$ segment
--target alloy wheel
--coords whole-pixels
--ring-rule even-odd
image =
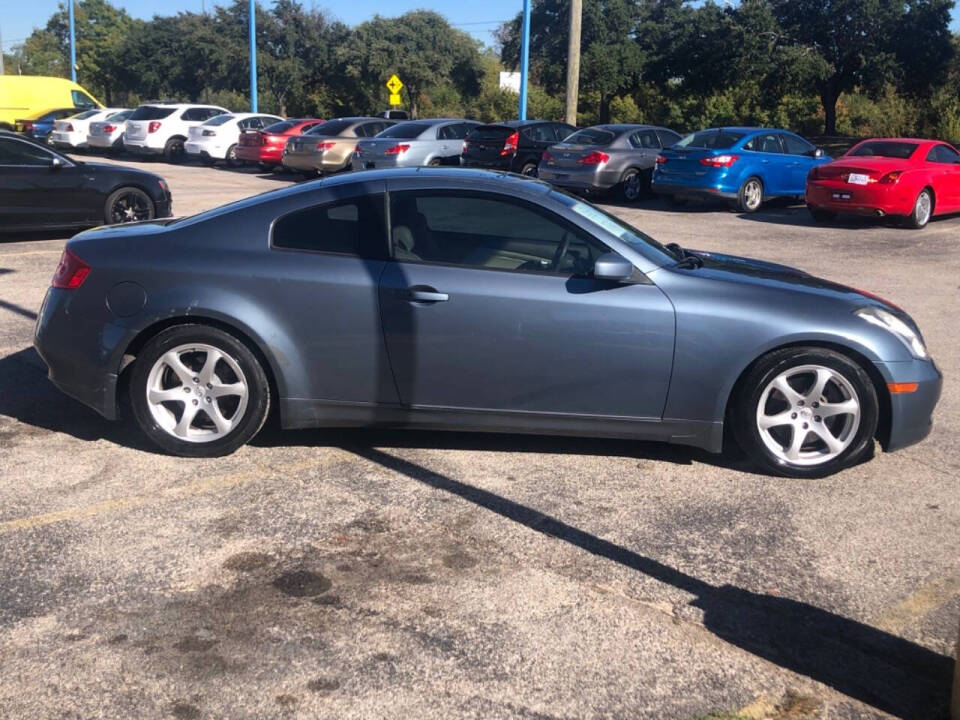
[[[116,224],[141,221],[152,219],[153,215],[150,199],[141,191],[130,189],[114,199],[110,209],[110,218],[112,223]]]
[[[744,204],[747,209],[752,211],[757,209],[760,205],[762,200],[762,187],[759,181],[752,179],[747,181],[743,191],[744,200]]]
[[[208,344],[188,344],[178,346],[166,352],[156,360],[147,378],[146,389],[147,406],[155,422],[168,434],[182,441],[198,443],[210,442],[224,437],[234,430],[244,416],[249,396],[247,381],[237,361],[224,351]]]
[[[914,215],[917,226],[922,226],[928,223],[931,214],[932,204],[930,195],[927,191],[923,191],[918,196],[915,204]]]
[[[821,365],[801,365],[782,372],[766,385],[760,397],[756,410],[756,422],[760,437],[767,449],[781,462],[803,466],[816,466],[833,460],[846,450],[854,440],[861,421],[860,401],[852,383],[838,371]]]
[[[640,174],[634,171],[627,176],[624,180],[623,191],[624,198],[629,201],[634,201],[639,197],[641,189],[641,179]]]

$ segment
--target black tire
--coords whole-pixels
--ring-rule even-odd
[[[933,214],[935,203],[935,199],[932,191],[928,188],[924,188],[918,195],[914,203],[912,212],[904,219],[903,224],[907,227],[913,229],[921,229],[927,225]],[[929,207],[924,212],[921,208],[922,198],[926,198]]]
[[[817,223],[824,223],[832,221],[836,218],[836,214],[837,213],[809,206],[807,207],[813,219]]]
[[[106,224],[117,224],[150,220],[156,216],[155,204],[146,192],[137,187],[124,187],[116,190],[107,198],[104,208],[104,218]]]
[[[167,453],[184,457],[217,457],[232,453],[255,436],[265,423],[270,408],[270,392],[268,379],[260,362],[247,346],[234,336],[220,329],[200,324],[190,324],[171,327],[148,341],[135,360],[130,379],[129,392],[132,409],[139,425],[149,439]],[[148,380],[155,363],[166,353],[172,349],[193,343],[211,346],[230,357],[240,368],[246,381],[247,391],[246,407],[232,430],[222,437],[206,442],[192,442],[178,438],[160,426],[151,412],[147,398]],[[179,402],[167,403],[175,407]]]
[[[643,180],[641,172],[636,168],[628,168],[621,176],[618,186],[618,195],[624,202],[636,202],[643,193]]]
[[[528,162],[522,166],[520,174],[525,176],[537,178],[538,176],[538,163]]]
[[[440,167],[442,164],[442,159],[438,157],[434,157],[427,164],[428,167]]]
[[[232,144],[227,150],[225,156],[225,165],[230,168],[235,168],[242,164],[237,160],[237,144]]]
[[[751,176],[745,180],[738,191],[737,200],[737,208],[740,212],[747,213],[752,213],[757,211],[761,207],[763,200],[763,184],[759,177]]]
[[[774,351],[756,362],[739,384],[735,395],[731,400],[730,418],[737,442],[751,460],[769,473],[798,478],[814,478],[829,475],[869,457],[873,449],[873,439],[878,425],[879,409],[875,386],[863,368],[852,359],[842,354],[825,348],[800,346]],[[796,464],[778,456],[763,442],[757,420],[758,407],[766,387],[783,372],[806,365],[821,366],[840,374],[854,390],[859,403],[860,417],[858,425],[845,449],[833,458],[814,465]],[[811,421],[822,422],[814,415]]]
[[[184,138],[176,136],[169,138],[164,147],[163,154],[164,159],[170,163],[182,163],[185,158],[186,153],[184,145]]]

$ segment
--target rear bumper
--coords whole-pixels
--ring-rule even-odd
[[[576,168],[560,168],[547,166],[541,163],[538,170],[538,178],[556,186],[586,191],[603,191],[611,189],[620,182],[620,173],[616,171]]]
[[[85,147],[87,144],[87,133],[58,131],[55,130],[50,133],[50,141],[55,147],[74,148]]]
[[[193,156],[218,159],[222,160],[225,159],[227,146],[207,142],[191,141],[184,142],[184,147],[187,154]]]
[[[113,138],[108,135],[87,135],[87,144],[92,147],[107,148],[113,147],[117,140],[117,138]]]
[[[125,137],[124,140],[124,148],[129,152],[142,155],[159,155],[163,153],[163,146],[155,147],[148,145],[148,141],[144,139],[140,140],[130,140]]]
[[[237,150],[237,156],[238,160],[248,162],[280,164],[282,160],[282,147],[273,148],[269,146],[246,146],[238,145]]]
[[[651,185],[651,189],[655,194],[666,195],[673,195],[685,197],[714,198],[733,200],[738,198],[738,190],[731,190],[727,188],[720,187],[700,186],[682,185],[678,183],[662,182],[655,181]]]
[[[918,383],[915,392],[890,394],[890,415],[889,430],[881,440],[886,451],[895,451],[919,442],[926,438],[932,427],[932,414],[941,394],[942,386],[942,375],[932,360],[914,360],[901,362],[875,363],[880,373],[888,383]]]
[[[350,159],[328,158],[323,157],[319,154],[313,154],[309,153],[301,154],[291,154],[289,153],[283,156],[282,164],[286,167],[296,170],[305,171],[335,172],[350,167]]]
[[[482,160],[461,156],[460,164],[464,167],[468,167],[508,171],[512,171],[513,156],[504,157],[499,159],[486,160]]]
[[[874,216],[885,215],[908,215],[912,211],[915,196],[910,196],[903,187],[895,185],[884,187],[874,184],[869,186],[853,185],[839,181],[813,181],[806,184],[805,201],[810,207],[832,212]]]

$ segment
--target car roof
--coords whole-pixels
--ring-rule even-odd
[[[161,102],[146,102],[141,104],[137,107],[149,107],[180,108],[202,107],[209,108],[213,108],[223,110],[227,110],[219,106],[207,103],[183,103]]]
[[[555,123],[569,125],[568,123],[560,121],[544,120],[507,120],[509,121],[487,123],[482,125],[484,127],[503,127],[518,128],[536,124],[551,123]]]

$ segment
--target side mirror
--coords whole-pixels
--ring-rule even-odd
[[[634,274],[634,266],[626,259],[617,253],[613,252],[609,252],[602,255],[596,260],[593,273],[595,278],[600,280],[619,281],[626,281],[631,279]]]
[[[813,152],[813,157],[816,159],[822,158],[824,156],[824,152],[823,148],[820,147],[816,147]]]
[[[63,161],[58,157],[53,157],[51,161],[50,166],[51,170],[56,170],[61,169],[64,165]]]

